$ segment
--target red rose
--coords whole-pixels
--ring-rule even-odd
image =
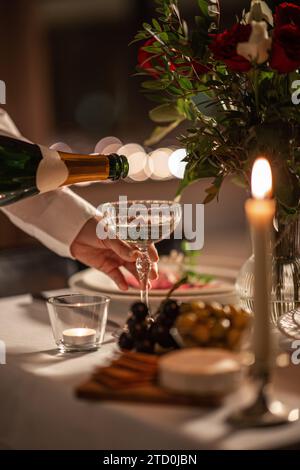
[[[154,53],[149,52],[144,49],[145,47],[153,45],[157,41],[153,38],[151,38],[139,49],[138,56],[138,63],[140,67],[146,71],[155,78],[159,78],[160,72],[154,67],[159,66],[165,69],[165,64],[161,58]],[[194,60],[191,62],[183,62],[179,64],[176,64],[170,61],[168,63],[169,70],[173,72],[182,67],[189,67],[192,65],[197,74],[201,75],[208,72],[209,68]],[[184,71],[180,74],[186,76],[190,73],[187,71]]]
[[[248,72],[251,68],[251,63],[245,58],[237,54],[237,47],[238,43],[244,42],[248,42],[252,31],[251,25],[235,24],[232,28],[214,36],[214,41],[210,44],[210,48],[213,53],[215,58],[225,63],[229,69],[238,72]]]
[[[285,2],[276,8],[275,19],[275,26],[273,36],[273,43],[270,63],[271,67],[281,73],[288,73],[294,71],[300,67],[300,7],[291,3]]]
[[[191,63],[186,63],[185,65],[187,66],[192,65],[192,66],[197,74],[198,75],[202,75],[209,72],[210,70],[208,67],[194,60],[193,59]],[[184,72],[183,75],[185,75]]]
[[[147,51],[143,48],[151,46],[156,42],[155,38],[151,38],[146,41],[144,45],[139,49],[138,56],[138,63],[140,67],[146,71],[155,78],[159,78],[160,73],[155,68],[155,66],[159,66],[164,68],[164,63],[161,58],[157,56],[157,54]],[[175,68],[174,65],[170,62],[170,70],[174,72]]]
[[[287,2],[281,2],[281,4],[280,5],[276,7],[275,15],[275,25],[278,26],[282,26],[288,24],[295,23],[300,24],[300,7],[298,6],[297,6],[296,2],[291,3]]]

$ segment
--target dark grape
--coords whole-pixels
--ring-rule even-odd
[[[172,337],[167,327],[158,322],[156,322],[150,327],[149,334],[151,338],[151,339],[154,343],[158,343],[161,347],[168,348],[174,348],[176,347],[176,343]]]
[[[180,309],[178,304],[175,300],[169,299],[163,302],[161,311],[166,317],[170,317],[176,319],[180,312]]]
[[[147,333],[147,324],[145,321],[141,322],[142,321],[137,321],[135,317],[130,317],[127,322],[127,325],[130,335],[135,339],[133,340],[144,339]]]
[[[172,348],[176,348],[177,346],[177,344],[169,332],[167,333],[166,333],[161,337],[159,342],[158,343],[160,346],[167,349]]]
[[[158,316],[157,317],[157,321],[164,326],[169,329],[173,326],[180,312],[180,309],[176,301],[170,299],[163,302],[162,303],[160,307]]]
[[[136,351],[141,353],[152,354],[153,354],[154,350],[154,345],[152,341],[150,339],[146,338],[146,339],[137,342],[136,345]]]
[[[156,320],[159,324],[169,329],[173,326],[176,320],[175,316],[173,319],[171,316],[168,316],[163,312],[159,314]]]
[[[133,315],[137,320],[141,321],[145,320],[149,312],[147,307],[144,303],[140,302],[136,302],[138,303],[133,304],[131,308],[131,311]]]
[[[118,342],[120,348],[123,349],[128,350],[132,350],[134,347],[134,341],[130,334],[123,332],[120,336]]]
[[[136,319],[132,316],[129,316],[126,322],[127,325],[129,329],[132,327],[133,327],[138,323]]]
[[[159,338],[161,333],[164,331],[164,327],[161,325],[156,321],[150,326],[149,331],[149,335],[153,342],[157,342]]]

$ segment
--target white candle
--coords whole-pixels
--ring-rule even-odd
[[[95,342],[96,338],[96,330],[87,328],[71,328],[73,329],[68,329],[64,331],[63,332],[63,336],[64,344],[67,346],[82,346],[89,345]]]
[[[275,213],[275,201],[269,198],[272,192],[272,177],[271,168],[268,161],[263,158],[258,158],[254,164],[252,174],[252,199],[247,200],[245,207],[247,216],[252,229],[255,261],[254,276],[254,339],[253,343],[255,358],[255,366],[257,373],[262,373],[268,370],[272,360],[270,321],[271,260],[270,255],[271,229],[273,220]]]

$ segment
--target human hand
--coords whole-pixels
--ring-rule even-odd
[[[124,241],[117,239],[108,239],[100,240],[96,234],[96,228],[99,221],[96,217],[89,220],[83,227],[73,242],[70,248],[72,256],[81,262],[89,266],[97,269],[108,275],[117,285],[120,289],[124,291],[128,289],[128,285],[124,276],[120,269],[121,265],[138,279],[135,264],[138,253],[136,249],[130,246]],[[149,255],[152,262],[152,266],[149,278],[154,281],[158,276],[157,264],[158,258],[157,250],[154,245],[150,245],[149,250]]]

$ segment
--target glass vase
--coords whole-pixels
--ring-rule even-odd
[[[272,279],[271,302],[271,319],[273,324],[277,325],[279,317],[293,309],[300,307],[300,217],[288,223],[275,221],[274,225],[274,229],[272,263]],[[249,311],[253,311],[254,303],[254,254],[244,264],[239,273],[236,283],[236,287],[237,293],[240,299],[241,306]]]

